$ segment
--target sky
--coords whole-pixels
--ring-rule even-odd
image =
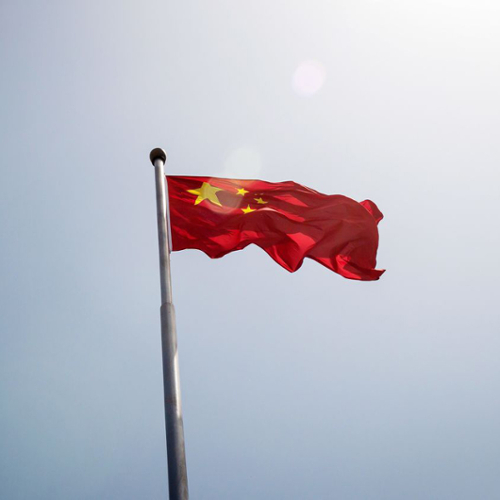
[[[167,499],[167,486],[159,314],[160,298],[154,180],[148,152],[156,146],[166,149],[169,174],[292,180],[322,192],[375,201],[386,217],[380,224],[378,267],[388,270],[378,282],[350,282],[311,260],[291,275],[255,246],[214,261],[194,250],[172,254],[173,293],[176,310],[189,487],[192,499],[385,500],[492,500],[500,498],[500,314],[498,309],[500,162],[500,5],[497,0],[355,0],[158,1],[0,2],[0,234],[0,497],[11,500]]]

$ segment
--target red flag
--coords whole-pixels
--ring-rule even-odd
[[[378,240],[377,224],[383,216],[374,203],[368,200],[359,203],[342,195],[325,195],[292,181],[273,183],[257,180],[236,180],[219,178],[167,176],[173,252],[188,249],[200,249],[212,258],[218,258],[253,243],[262,248],[279,264],[292,273],[300,268],[305,257],[313,259],[346,278],[361,280],[377,280],[384,271],[375,269]]]

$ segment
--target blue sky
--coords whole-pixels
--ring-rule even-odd
[[[270,181],[293,180],[323,192],[374,200],[386,216],[380,226],[379,266],[388,270],[378,283],[349,282],[310,260],[295,274],[287,273],[256,247],[213,261],[195,250],[172,255],[173,291],[177,315],[189,482],[192,499],[249,500],[260,498],[367,500],[500,498],[499,318],[497,284],[500,275],[498,206],[499,174],[500,5],[494,0],[388,0],[209,2],[103,2],[3,2],[0,7],[1,112],[0,255],[0,497],[8,499],[108,499],[167,498],[159,321],[159,280],[153,169],[147,156],[154,146],[168,151],[167,173],[186,175],[257,177]]]

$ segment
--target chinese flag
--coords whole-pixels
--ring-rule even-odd
[[[378,240],[377,224],[383,216],[374,203],[368,200],[359,203],[342,195],[326,195],[291,181],[274,183],[257,180],[239,180],[203,177],[167,176],[172,242],[172,250],[199,249],[212,258],[218,258],[253,243],[269,254],[276,262],[292,273],[301,267],[304,257],[309,257],[346,278],[361,280],[377,280],[384,271],[375,269]]]

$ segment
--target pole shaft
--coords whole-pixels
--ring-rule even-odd
[[[164,158],[156,157],[153,161],[155,169],[157,212],[160,268],[161,298],[161,327],[164,397],[167,450],[169,486],[169,500],[188,500],[188,487],[183,425],[180,390],[175,312],[172,300],[172,295],[168,233],[166,181],[164,171]]]
[[[172,294],[170,264],[170,253],[168,237],[167,204],[166,181],[164,170],[164,162],[162,158],[157,158],[154,160],[155,174],[156,194],[157,216],[158,235],[159,247],[160,274],[161,296],[161,300],[162,304],[167,303],[172,303]]]

